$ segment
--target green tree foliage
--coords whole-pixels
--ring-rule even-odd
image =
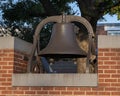
[[[1,3],[0,7],[2,11],[3,15],[4,22],[7,26],[11,27],[12,26],[19,26],[20,28],[29,27],[31,30],[31,34],[34,34],[34,29],[35,31],[36,26],[40,21],[48,16],[59,15],[63,12],[64,12],[67,14],[72,14],[74,15],[75,13],[71,6],[70,7],[70,3],[74,3],[75,4],[79,7],[81,14],[81,16],[87,19],[91,24],[94,30],[94,32],[96,32],[96,28],[97,22],[99,19],[103,17],[103,15],[108,14],[106,13],[112,14],[110,15],[116,14],[118,15],[118,19],[120,19],[120,0],[2,0]],[[27,36],[28,38],[30,34],[26,34],[24,38],[25,40],[30,41],[33,39],[29,40],[25,39]],[[48,33],[50,27],[45,27],[47,28],[43,31],[47,31],[45,32]],[[45,25],[48,26],[50,25]]]
[[[113,13],[113,11],[111,10],[113,7],[117,7],[120,6],[120,0],[76,0],[80,9],[81,13],[81,16],[86,18],[91,24],[94,30],[95,33],[96,31],[96,29],[97,21],[103,17],[103,15],[108,14],[106,13],[111,13],[116,14],[116,12],[119,12],[120,13],[118,9],[117,11]]]
[[[63,11],[67,13],[68,14],[73,14],[71,7],[67,4],[70,4],[67,2],[72,2],[72,0],[50,0],[52,1],[46,0],[3,0],[1,3],[0,7],[2,11],[3,14],[4,24],[9,27],[15,29],[15,27],[19,29],[25,29],[28,27],[29,31],[27,29],[26,32],[22,32],[22,30],[21,31],[21,35],[14,32],[16,31],[12,30],[9,31],[11,31],[13,36],[16,36],[30,42],[32,42],[32,39],[34,39],[30,36],[34,34],[34,29],[35,31],[36,26],[40,21],[48,16],[56,15],[60,15]],[[45,42],[41,44],[46,44],[46,40],[50,39],[48,37],[49,33],[50,34],[49,30],[50,28],[50,24],[48,24],[42,31],[43,35],[40,35],[44,38],[46,38],[47,39],[43,41]],[[43,46],[44,48],[44,45]]]
[[[111,15],[117,14],[118,20],[120,20],[120,5],[118,3],[117,5],[119,6],[114,6],[106,11]]]

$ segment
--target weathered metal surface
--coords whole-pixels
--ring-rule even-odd
[[[40,38],[39,39],[39,35],[41,31],[41,30],[45,24],[49,23],[49,22],[64,23],[62,22],[66,23],[75,22],[73,21],[81,23],[85,26],[88,31],[89,39],[90,43],[89,41],[89,47],[88,45],[89,49],[88,47],[89,50],[87,56],[87,68],[85,69],[89,69],[88,66],[89,68],[89,64],[90,52],[89,52],[91,49],[91,43],[90,45],[92,38],[93,36],[94,38],[94,33],[91,25],[85,18],[77,16],[67,15],[62,15],[60,16],[52,16],[45,19],[40,22],[37,27],[35,31],[34,39],[33,43],[33,47],[31,53],[31,55],[29,59],[28,66],[28,71],[29,73],[31,69],[32,59],[34,55],[37,48],[37,45]],[[88,70],[85,71],[88,72]]]
[[[52,31],[52,35],[50,40],[46,48],[45,48],[37,54],[39,54],[41,56],[51,56],[49,57],[55,56],[53,57],[57,56],[62,57],[60,56],[65,57],[86,57],[87,55],[87,53],[81,49],[78,45],[77,41],[76,40],[76,35],[74,31],[74,25],[71,23],[57,23],[56,25],[55,23]]]

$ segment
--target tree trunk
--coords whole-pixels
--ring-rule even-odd
[[[99,13],[95,4],[96,0],[76,0],[80,9],[81,13],[81,16],[85,18],[91,25],[93,29],[95,35],[96,37],[96,30],[97,22],[99,19],[103,14],[104,13]],[[83,30],[85,29],[84,27],[81,33],[80,31],[78,36],[77,34],[77,39],[79,40],[77,40],[79,45],[84,51],[88,52],[88,42],[89,44],[88,38],[88,34],[83,34],[86,33],[87,30]],[[86,58],[78,58],[77,60],[78,70],[77,68],[78,73],[85,73],[86,71]],[[94,66],[91,63],[90,65],[90,71],[91,73],[96,72],[93,70],[95,70]],[[97,58],[96,57],[95,55],[91,55],[90,57],[90,61],[94,62],[92,61]],[[93,45],[96,45],[96,43],[94,42],[95,44]],[[80,34],[83,33],[82,35]],[[98,40],[94,40],[96,41]]]

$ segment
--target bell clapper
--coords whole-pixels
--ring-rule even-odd
[[[50,64],[51,66],[54,62],[54,59],[52,58],[49,59]]]

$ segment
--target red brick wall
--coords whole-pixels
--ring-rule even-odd
[[[98,55],[98,86],[94,87],[12,87],[11,80],[12,82],[12,76],[13,72],[26,72],[26,66],[27,62],[24,59],[24,53],[17,51],[12,50],[14,49],[1,49],[0,52],[0,96],[120,96],[120,48],[99,48]],[[23,69],[20,68],[23,67]],[[26,54],[25,55],[26,57]]]
[[[96,34],[99,35],[107,35],[107,33],[104,28],[106,26],[98,26],[96,30]]]
[[[15,57],[14,60],[14,65],[13,72],[16,73],[23,73],[27,72],[27,64],[28,58],[27,54],[23,53],[24,52],[15,51],[14,56]]]

